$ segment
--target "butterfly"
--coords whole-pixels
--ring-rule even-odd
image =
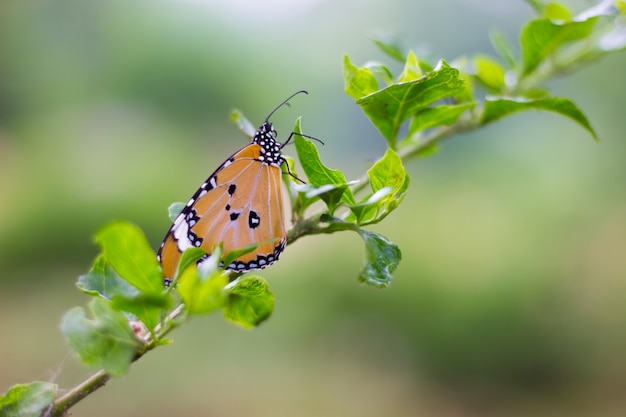
[[[186,248],[199,247],[208,252],[199,262],[206,260],[217,245],[222,244],[224,253],[257,244],[254,250],[239,257],[224,268],[239,272],[264,268],[276,262],[286,246],[287,239],[281,189],[282,165],[286,161],[280,150],[288,143],[295,132],[283,143],[277,142],[277,134],[269,120],[272,114],[296,95],[307,92],[302,90],[293,94],[272,110],[254,135],[251,142],[228,158],[216,169],[191,197],[168,231],[157,253],[157,259],[162,265],[166,286],[171,282],[183,252]]]

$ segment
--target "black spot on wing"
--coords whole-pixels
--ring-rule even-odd
[[[260,218],[256,212],[252,210],[251,210],[248,217],[248,224],[251,229],[254,229],[260,225]]]

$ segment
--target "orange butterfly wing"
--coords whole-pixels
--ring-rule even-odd
[[[158,259],[161,263],[166,279],[172,280],[183,251],[190,247],[202,247],[209,255],[215,246],[223,242],[225,253],[253,244],[260,244],[255,250],[239,257],[225,268],[237,271],[245,271],[264,268],[276,261],[286,245],[286,232],[284,221],[281,186],[282,173],[280,165],[283,161],[280,151],[281,145],[275,141],[271,124],[265,123],[255,136],[252,143],[246,146],[226,160],[207,180],[197,191],[177,218],[167,234],[158,252]]]

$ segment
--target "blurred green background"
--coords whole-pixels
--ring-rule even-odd
[[[405,255],[391,287],[380,291],[356,283],[363,247],[357,235],[343,234],[306,238],[287,248],[279,263],[263,272],[277,298],[274,316],[257,330],[245,331],[227,323],[218,315],[196,319],[173,334],[175,344],[158,350],[134,364],[128,376],[112,382],[73,409],[75,416],[452,416],[622,416],[626,407],[626,192],[625,93],[626,54],[609,56],[577,73],[550,83],[556,95],[571,97],[586,112],[603,142],[598,145],[575,123],[551,113],[521,114],[445,143],[438,155],[409,163],[412,185],[402,207],[375,229],[400,245]],[[64,311],[88,300],[73,287],[78,275],[87,271],[98,250],[91,242],[95,229],[113,219],[128,219],[143,228],[155,249],[169,227],[166,208],[173,201],[185,201],[222,160],[248,141],[228,120],[229,111],[236,106],[256,125],[283,99],[298,89],[310,90],[272,117],[283,139],[301,114],[305,132],[326,141],[320,149],[324,162],[356,179],[384,150],[384,142],[343,89],[340,64],[344,52],[359,66],[371,59],[388,61],[367,38],[378,31],[391,31],[403,37],[422,56],[450,61],[462,54],[491,53],[487,31],[499,28],[514,43],[522,25],[533,13],[523,1],[302,0],[191,0],[145,1],[22,0],[0,4],[0,393],[16,382],[51,379],[68,388],[89,375],[70,352],[57,327]]]

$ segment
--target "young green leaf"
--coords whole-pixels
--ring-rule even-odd
[[[422,72],[419,65],[419,61],[417,57],[412,50],[410,51],[407,58],[403,72],[399,75],[398,83],[414,81],[422,76]]]
[[[392,58],[402,63],[405,61],[405,52],[403,52],[403,47],[401,43],[401,39],[398,37],[388,33],[379,33],[372,37],[373,41],[381,50]]]
[[[141,293],[133,297],[123,296],[122,295],[113,297],[111,305],[116,309],[132,314],[139,320],[151,331],[158,325],[164,312],[172,307],[174,303],[171,293],[165,291],[165,288],[160,294],[154,293]]]
[[[199,261],[202,257],[206,255],[206,250],[205,252],[203,248],[193,247],[185,250],[181,256],[181,258],[177,267],[176,272],[174,277],[174,281],[176,281],[180,275],[184,271],[189,267]]]
[[[372,191],[375,193],[388,186],[391,189],[390,194],[399,199],[403,198],[407,187],[407,174],[400,157],[393,149],[387,149],[385,155],[374,164],[367,172]]]
[[[391,187],[387,187],[369,195],[361,202],[357,204],[349,206],[351,213],[345,217],[345,221],[353,222],[359,225],[364,225],[377,223],[379,220],[379,215],[383,209],[384,206],[383,201],[391,192]]]
[[[465,84],[459,77],[459,71],[451,67],[444,61],[440,61],[436,68],[422,77],[413,81],[391,85],[356,101],[361,107],[370,120],[387,140],[390,148],[395,148],[398,132],[401,124],[418,111],[444,98],[453,96],[463,90]]]
[[[180,202],[176,202],[171,204],[168,208],[168,216],[172,222],[174,222],[187,204]]]
[[[77,283],[77,287],[82,291],[91,296],[100,296],[111,301],[113,297],[120,296],[132,298],[139,294],[139,290],[131,285],[125,280],[121,278],[107,262],[104,256],[100,255],[96,259],[90,271],[85,275],[80,276]]]
[[[555,2],[549,2],[543,10],[542,17],[552,20],[559,21],[567,21],[571,20],[572,16],[571,12],[563,5]]]
[[[347,55],[344,55],[343,64],[343,75],[346,93],[356,99],[358,99],[374,92],[379,89],[378,81],[370,69],[364,68],[358,68],[351,63]]]
[[[270,316],[274,308],[274,296],[269,290],[267,283],[263,278],[256,276],[246,276],[235,282],[234,286],[229,289],[228,297],[224,311],[224,315],[226,319],[239,325],[245,328],[249,328],[256,327]]]
[[[323,165],[319,156],[319,152],[313,142],[296,133],[301,133],[300,118],[297,119],[294,129],[295,134],[294,136],[296,149],[300,163],[307,177],[309,183],[317,187],[323,186],[328,184],[343,185],[348,183],[342,171],[330,169]],[[354,197],[350,189],[347,187],[342,195],[342,200],[348,204],[354,204]]]
[[[541,14],[543,10],[546,6],[545,4],[545,0],[526,0],[527,4],[528,2],[533,8],[537,14]]]
[[[87,318],[84,308],[77,307],[68,311],[62,319],[61,329],[69,344],[79,355],[82,362],[88,367],[104,369],[113,376],[121,376],[125,374],[134,357],[143,345],[137,338],[129,325],[128,320],[124,314],[113,309],[107,301],[100,298],[95,298],[88,304],[93,318]]]
[[[323,200],[328,208],[330,214],[333,214],[336,209],[340,205],[343,195],[351,184],[355,184],[357,182],[352,182],[349,184],[328,184],[317,187],[311,184],[293,184],[293,188],[303,197],[299,199],[303,202],[301,204],[306,208],[319,199]]]
[[[282,180],[287,190],[290,203],[292,210],[292,219],[296,220],[301,219],[304,215],[306,207],[301,206],[302,202],[298,201],[299,195],[293,188],[294,183],[295,184],[299,182],[293,178],[292,174],[296,172],[294,159],[287,155],[283,155],[285,162],[281,166],[282,176]]]
[[[45,415],[44,411],[52,407],[57,390],[57,385],[52,383],[39,381],[26,384],[17,384],[13,386],[4,394],[0,396],[0,416],[5,417],[38,417]]]
[[[150,247],[142,231],[136,226],[127,222],[118,221],[109,224],[98,231],[96,235],[96,241],[99,245],[106,260],[120,276],[142,292],[153,293],[160,293],[163,289],[163,277],[155,254]]]
[[[374,164],[368,171],[369,182],[373,193],[363,201],[358,204],[348,206],[354,215],[356,223],[360,225],[372,224],[380,221],[396,208],[403,200],[409,185],[409,177],[398,154],[389,148],[383,157]],[[350,216],[347,220],[352,220]]]
[[[597,142],[599,140],[594,130],[585,115],[571,100],[564,98],[551,97],[532,100],[531,99],[495,98],[486,98],[482,122],[483,124],[487,124],[512,113],[520,111],[533,109],[549,111],[557,113],[572,119],[588,131]]]
[[[392,71],[385,65],[378,62],[369,62],[364,65],[364,69],[365,68],[369,69],[375,76],[377,76],[382,80],[388,85],[394,83]]]
[[[269,243],[275,245],[279,244],[280,238],[274,238],[266,241],[263,241],[250,244],[238,249],[232,250],[224,255],[223,260],[223,264],[227,266],[229,265],[238,258],[254,251],[260,246]]]
[[[248,120],[240,110],[236,109],[231,111],[230,120],[238,126],[240,130],[250,138],[254,136],[256,129],[252,123]]]
[[[522,30],[521,37],[521,45],[523,61],[523,68],[522,75],[527,75],[533,71],[552,54],[565,44],[579,40],[586,39],[592,32],[599,18],[590,18],[590,19],[578,21],[558,22],[547,19],[538,19],[530,21]]]
[[[516,60],[515,55],[511,46],[507,40],[501,32],[497,31],[490,31],[490,40],[493,48],[500,56],[504,61],[508,69],[514,68],[516,64]]]
[[[475,75],[477,80],[490,91],[496,93],[502,93],[505,88],[505,71],[501,64],[492,58],[484,55],[479,55],[473,59],[475,70]]]
[[[141,292],[119,276],[101,254],[96,260],[91,270],[88,274],[79,277],[77,285],[80,290],[92,296],[99,296],[110,301],[115,308],[132,314],[145,324],[147,328],[152,329],[158,324],[161,313],[172,305],[173,301],[170,295],[162,287],[161,292]]]
[[[366,254],[363,268],[359,276],[360,281],[373,286],[380,288],[386,287],[390,285],[393,273],[396,269],[401,259],[401,252],[398,246],[390,241],[385,237],[376,233],[361,229],[357,229],[365,244]]]
[[[224,288],[228,282],[228,274],[223,271],[216,269],[206,277],[201,277],[196,267],[192,265],[186,268],[180,276],[177,290],[181,297],[186,307],[189,314],[202,314],[211,312],[224,306],[226,299],[226,293]]]
[[[475,103],[471,102],[454,105],[440,105],[426,108],[417,112],[410,122],[408,133],[408,138],[421,131],[446,125],[446,126],[454,124],[463,113],[474,107]]]

